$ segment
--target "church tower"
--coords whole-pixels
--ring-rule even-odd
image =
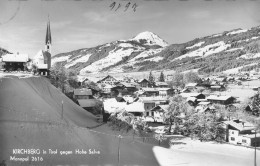
[[[49,16],[48,18],[47,29],[46,33],[45,46],[45,51],[49,52],[51,55],[51,49],[52,43],[51,36],[50,23]]]

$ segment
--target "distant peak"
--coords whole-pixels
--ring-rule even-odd
[[[131,39],[132,40],[136,40],[138,41],[143,40],[147,40],[149,44],[154,45],[159,45],[163,47],[167,46],[169,44],[166,42],[157,35],[152,32],[148,31],[145,31],[138,34],[138,35]]]

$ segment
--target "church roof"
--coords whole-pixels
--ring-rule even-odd
[[[52,43],[51,34],[50,25],[50,21],[48,21],[47,25],[47,29],[46,36],[45,43],[46,45],[49,41],[50,45]]]

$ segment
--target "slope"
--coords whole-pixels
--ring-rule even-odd
[[[73,69],[83,74],[90,73],[94,73],[106,71],[122,72],[134,64],[140,62],[144,58],[149,59],[150,56],[154,55],[156,53],[160,52],[163,48],[169,45],[157,35],[151,32],[146,31],[139,34],[133,38],[126,40],[119,40],[108,43],[91,48],[82,49],[71,51],[72,52],[58,54],[52,57],[52,64],[59,63],[63,63],[66,69]],[[135,58],[134,61],[132,59]],[[149,60],[153,61],[153,59]],[[128,61],[132,60],[131,62]]]
[[[8,165],[98,165],[117,165],[118,159],[118,140],[117,136],[103,133],[88,129],[85,127],[93,127],[98,125],[93,116],[74,103],[60,92],[55,87],[51,85],[47,79],[42,77],[20,78],[14,77],[8,77],[0,78],[0,141],[0,161],[5,160]],[[158,165],[156,160],[152,151],[152,146],[138,143],[133,144],[131,140],[126,139],[122,139],[121,144],[121,151],[120,164],[131,165]],[[14,154],[13,149],[39,149],[40,154]],[[11,161],[10,158],[14,156],[18,158],[30,156],[30,161]],[[76,149],[87,151],[87,154],[75,154]],[[32,157],[42,157],[44,161],[31,161]],[[60,154],[61,151],[71,151],[71,154],[63,155]],[[50,154],[48,149],[57,150],[57,154]],[[96,154],[89,154],[89,148],[93,152],[95,148]],[[63,102],[63,118],[62,115],[62,100]],[[43,154],[44,149],[47,153]]]
[[[227,71],[226,70],[239,67],[243,70],[260,69],[260,26],[259,26],[248,29],[234,29],[229,31],[225,31],[221,33],[198,38],[184,43],[168,45],[163,39],[151,32],[143,32],[128,40],[119,40],[89,49],[83,49],[77,50],[67,53],[58,54],[53,57],[53,62],[63,62],[66,67],[80,72],[81,75],[85,75],[91,73],[100,73],[104,72],[115,73],[144,71],[157,70],[163,70],[167,69],[176,71],[185,71],[195,69],[202,74],[206,73]],[[243,66],[252,64],[253,63],[257,64],[253,66],[244,68]]]

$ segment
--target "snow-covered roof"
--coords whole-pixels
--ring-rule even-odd
[[[2,61],[5,62],[28,62],[29,58],[28,54],[21,54],[17,53],[15,54],[7,54],[2,56]]]
[[[82,89],[75,89],[74,91],[74,95],[92,95],[92,93],[91,89],[87,89],[86,88]]]
[[[200,95],[202,93],[180,93],[180,95],[184,98],[192,97],[196,97]]]
[[[165,82],[155,82],[155,85],[158,86],[167,86],[169,85]]]
[[[145,102],[149,102],[162,101],[167,101],[168,100],[167,97],[159,96],[154,96],[150,97],[139,97],[139,101]]]
[[[210,104],[210,102],[199,102],[198,105],[206,105]]]
[[[189,83],[184,86],[186,87],[193,87],[197,86],[197,83]]]
[[[107,99],[103,102],[104,108],[105,111],[110,113],[119,112],[124,110],[126,105],[126,102],[117,102],[115,98],[111,98],[113,99]]]
[[[223,123],[227,125],[229,125],[235,128],[240,131],[250,130],[254,130],[255,128],[255,126],[251,123],[238,120],[236,121],[232,120],[234,121],[224,121]]]
[[[219,96],[215,95],[211,95],[209,96],[205,99],[210,100],[223,100],[223,101],[227,100],[233,96]]]
[[[168,110],[170,106],[168,105],[158,105],[156,106],[149,111],[154,111],[155,109],[160,108],[164,111],[168,111]]]
[[[132,102],[134,103],[125,106],[125,111],[130,112],[145,112],[144,105],[143,103],[139,102]]]

